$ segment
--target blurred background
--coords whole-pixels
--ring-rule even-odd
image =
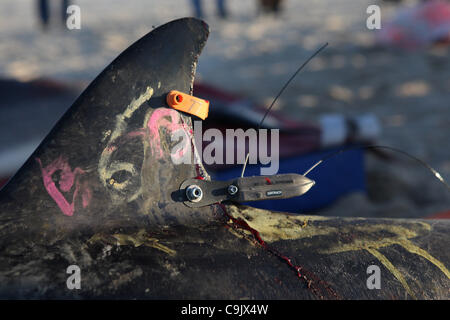
[[[347,123],[349,119],[367,118],[373,130],[368,133],[371,142],[401,149],[427,162],[446,178],[450,177],[450,62],[449,58],[450,10],[449,1],[309,0],[264,1],[260,0],[193,1],[189,0],[115,0],[33,1],[1,0],[0,5],[0,178],[4,181],[18,169],[85,87],[121,52],[152,29],[173,19],[188,16],[201,16],[210,26],[211,34],[198,63],[196,79],[200,93],[207,93],[210,86],[233,97],[219,101],[225,104],[239,100],[251,101],[251,106],[268,106],[285,82],[316,48],[328,41],[329,46],[306,67],[287,89],[274,107],[274,113],[284,119],[324,129],[324,116],[331,114]],[[308,211],[326,215],[396,217],[450,217],[450,192],[422,166],[397,154],[364,152],[364,160],[350,159],[329,168],[320,183],[337,196],[319,205],[309,207]],[[81,8],[81,29],[69,30],[66,25],[65,5],[76,4]],[[381,13],[381,30],[372,30],[367,27],[369,5],[378,5]],[[353,171],[363,170],[363,183],[356,182],[353,188],[342,188],[327,181],[351,181]],[[322,148],[298,151],[299,174],[313,163],[303,164],[302,157]],[[213,96],[210,112],[214,112],[215,105]],[[340,144],[348,142],[347,135]]]

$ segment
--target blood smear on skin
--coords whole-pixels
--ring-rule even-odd
[[[448,211],[442,212],[426,217],[426,219],[450,219],[450,210]]]
[[[249,231],[253,236],[258,244],[260,244],[263,248],[276,256],[288,264],[289,267],[295,270],[298,278],[303,280],[307,283],[307,288],[314,292],[312,293],[321,299],[325,299],[321,292],[325,292],[328,298],[341,299],[337,294],[325,281],[321,280],[313,273],[307,270],[300,266],[293,264],[291,258],[284,255],[276,249],[268,245],[261,237],[258,231],[250,227],[244,220],[235,218],[228,214],[224,205],[222,204],[218,204],[228,218],[239,228]]]

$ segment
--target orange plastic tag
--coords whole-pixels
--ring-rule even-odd
[[[168,105],[174,109],[194,115],[204,120],[208,117],[209,105],[209,101],[202,99],[180,92],[181,91],[171,90],[167,95],[166,100]]]

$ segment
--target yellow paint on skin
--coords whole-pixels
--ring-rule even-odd
[[[107,146],[103,151],[100,158],[98,166],[98,171],[102,184],[107,188],[108,183],[115,172],[122,171],[126,171],[130,173],[132,177],[136,176],[138,173],[132,163],[121,161],[111,161],[111,155],[115,149],[111,148],[112,145],[116,139],[124,133],[127,127],[127,123],[126,120],[131,118],[136,110],[137,110],[146,102],[151,98],[154,92],[153,88],[147,87],[145,92],[136,99],[133,99],[127,107],[124,112],[116,116],[116,123],[113,132],[109,130],[107,132],[110,137]],[[116,182],[110,184],[113,188],[119,191],[123,190],[128,186],[129,182],[128,180],[120,183]],[[114,202],[119,202],[124,200],[124,196],[115,193],[111,193],[111,196]],[[135,199],[140,195],[141,191],[140,189],[130,197],[129,202]]]
[[[375,225],[367,225],[346,227],[339,230],[340,233],[356,233],[361,234],[359,239],[355,239],[350,243],[338,243],[326,249],[318,251],[321,253],[326,254],[350,251],[361,250],[367,247],[376,248],[386,247],[395,244],[401,245],[404,240],[410,239],[416,237],[420,231],[425,231],[426,227],[421,230],[421,224],[417,224],[413,227],[417,229],[415,230],[406,228],[406,227],[395,225],[373,224]],[[392,234],[392,236],[380,239],[376,237],[372,237],[377,233],[382,231],[387,232]]]
[[[371,248],[365,248],[365,249],[380,261],[394,276],[402,285],[409,295],[415,299],[417,299],[416,297],[410,288],[405,279],[401,273],[385,256],[375,249]]]
[[[331,254],[355,251],[366,250],[383,263],[386,267],[402,285],[412,298],[416,298],[400,271],[389,261],[387,257],[381,254],[377,249],[394,245],[399,245],[409,252],[419,255],[436,266],[450,279],[450,273],[443,263],[421,248],[414,244],[410,240],[431,230],[431,224],[420,221],[412,221],[398,219],[395,224],[373,223],[363,218],[357,219],[362,222],[343,227],[336,227],[328,225],[327,221],[334,219],[326,217],[295,215],[273,212],[254,208],[229,206],[228,211],[233,217],[243,219],[252,228],[258,231],[262,239],[268,243],[283,240],[295,240],[330,235],[349,235],[350,241],[330,243],[329,247],[321,249],[315,249],[321,254]],[[341,222],[350,219],[340,218]],[[243,232],[250,234],[247,230]]]
[[[245,220],[248,225],[259,232],[264,241],[269,242],[273,242],[281,240],[292,240],[321,235],[325,235],[337,232],[337,229],[333,227],[326,227],[322,228],[319,226],[313,227],[305,221],[319,221],[329,220],[329,218],[318,216],[308,216],[296,215],[274,212],[269,212],[264,210],[253,208],[248,208],[244,209],[233,206],[226,207],[233,217]],[[306,227],[302,227],[306,224]]]
[[[111,134],[111,130],[108,130],[104,132],[103,135],[102,142],[104,142]]]
[[[376,240],[358,239],[348,244],[338,244],[325,250],[320,250],[319,253],[328,254],[362,250],[366,250],[374,256],[397,278],[408,293],[415,299],[416,299],[415,295],[413,294],[406,281],[399,271],[392,264],[387,258],[378,251],[376,249],[393,245],[399,245],[410,252],[421,256],[436,266],[450,279],[450,273],[443,263],[438,260],[426,251],[412,243],[409,239],[416,237],[420,228],[413,230],[404,227],[393,225],[370,225],[368,226],[364,226],[352,227],[354,232],[358,231],[367,233],[369,235],[374,232],[383,230],[393,234],[393,237]],[[421,231],[430,230],[431,226],[422,222],[420,222],[415,225],[424,227]],[[345,230],[344,232],[349,232],[349,230]]]
[[[116,127],[111,135],[110,142],[114,140],[123,133],[126,128],[126,124],[125,120],[130,119],[136,110],[137,110],[146,102],[151,98],[154,92],[153,88],[147,87],[145,92],[136,99],[132,100],[123,113],[116,116]]]
[[[96,234],[88,240],[88,243],[102,242],[107,244],[120,246],[125,245],[131,245],[135,247],[139,247],[143,245],[154,248],[163,252],[171,256],[175,256],[176,251],[160,243],[158,239],[149,236],[145,230],[141,228],[137,233],[131,234],[116,234],[110,235],[100,234]]]
[[[412,242],[408,241],[402,241],[401,244],[404,248],[410,252],[421,256],[432,263],[437,267],[446,275],[449,280],[450,278],[450,273],[443,263],[432,256],[425,250],[413,244]]]

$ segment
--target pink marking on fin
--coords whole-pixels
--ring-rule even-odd
[[[83,193],[82,196],[82,202],[83,208],[87,208],[85,207],[89,206],[92,197],[92,193],[90,189],[88,188],[86,188]]]
[[[164,151],[161,147],[159,128],[164,127],[169,131],[170,135],[174,133],[178,130],[183,130],[185,135],[190,139],[191,136],[189,128],[186,124],[181,122],[182,120],[179,113],[173,109],[163,108],[157,108],[152,114],[147,124],[150,136],[150,145],[152,149],[154,156],[159,159],[164,156]],[[190,144],[186,144],[183,148],[178,151],[174,156],[180,159],[188,152],[190,148]],[[170,120],[166,119],[168,116]]]
[[[79,184],[76,180],[77,176],[85,173],[82,169],[77,167],[73,171],[67,161],[60,156],[60,157],[44,168],[40,159],[35,157],[35,159],[39,164],[41,169],[44,185],[47,191],[64,214],[68,216],[72,216],[75,208],[74,204],[78,194],[79,188]],[[82,195],[83,201],[83,207],[85,207],[89,204],[91,191],[86,186]],[[61,192],[67,192],[71,190],[75,183],[75,190],[74,190],[71,203],[68,202]],[[61,170],[59,184],[61,191],[57,187],[51,176],[58,170]]]

